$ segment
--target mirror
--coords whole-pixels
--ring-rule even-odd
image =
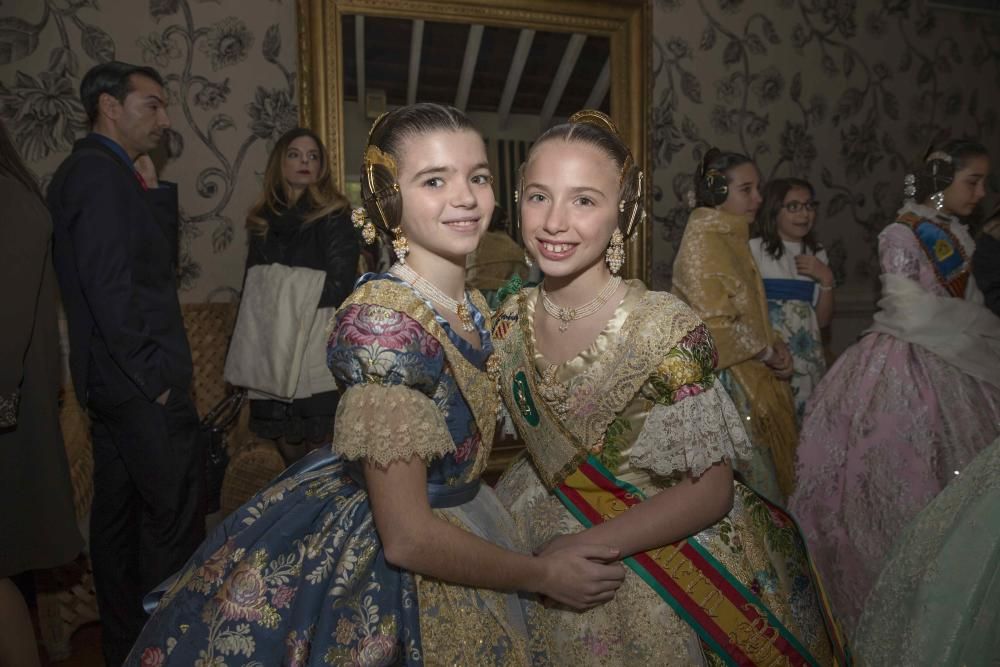
[[[532,140],[543,130],[581,108],[592,107],[609,112],[647,174],[651,174],[647,141],[650,124],[650,66],[651,0],[507,0],[502,3],[483,0],[298,0],[300,95],[300,120],[325,140],[337,185],[349,193],[355,182],[369,126],[380,111],[416,100],[451,104],[467,112],[486,138],[490,159],[496,175],[498,205],[513,211],[513,176]],[[628,242],[624,275],[648,281],[651,267],[649,229],[641,228]]]

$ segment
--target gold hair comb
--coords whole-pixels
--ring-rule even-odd
[[[569,124],[587,124],[601,128],[620,138],[620,132],[615,124],[608,115],[600,111],[591,109],[584,109],[573,114],[569,119]]]
[[[624,142],[616,125],[608,115],[600,111],[592,109],[584,109],[573,114],[568,121],[571,124],[583,124],[597,127],[606,131],[619,139],[624,145]],[[619,185],[622,184],[634,161],[631,151],[626,145],[626,156],[621,169]]]
[[[367,147],[364,158],[365,166],[369,171],[374,165],[381,165],[389,171],[394,180],[398,177],[397,166],[393,157],[383,151],[377,145],[371,144]],[[371,190],[374,190],[373,183],[369,183]]]

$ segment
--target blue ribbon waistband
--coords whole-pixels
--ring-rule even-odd
[[[459,485],[454,485],[431,483],[427,482],[427,493],[430,506],[435,509],[441,509],[459,506],[473,500],[480,489],[480,480],[476,479],[475,481]],[[366,489],[365,479],[362,471],[357,464],[348,464],[345,469],[351,478],[361,489]]]
[[[813,300],[815,292],[815,282],[811,280],[785,279],[764,279],[763,282],[767,299],[772,300],[796,300],[805,301],[811,303]]]

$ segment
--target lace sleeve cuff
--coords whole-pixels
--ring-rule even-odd
[[[380,466],[385,466],[395,461],[405,461],[415,455],[425,460],[442,456],[455,450],[455,444],[449,432],[442,413],[428,396],[414,389],[399,385],[364,384],[350,387],[343,395],[338,406],[333,443],[333,451],[349,460],[365,458]]]
[[[656,404],[650,412],[630,454],[631,464],[660,476],[671,476],[685,473],[697,478],[715,464],[724,461],[749,458],[751,445],[737,410],[725,391],[718,382],[702,393],[688,396],[670,405]]]

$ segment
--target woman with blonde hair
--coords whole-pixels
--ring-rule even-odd
[[[357,235],[351,223],[348,202],[334,185],[326,151],[319,137],[307,128],[294,128],[281,137],[270,154],[264,176],[264,188],[247,216],[248,251],[240,317],[226,371],[229,382],[250,389],[251,430],[262,437],[276,441],[287,461],[298,459],[309,448],[329,442],[338,400],[335,384],[325,368],[325,323],[350,292],[356,276],[360,250]],[[275,377],[264,376],[260,358],[274,361],[267,366],[276,370]]]

